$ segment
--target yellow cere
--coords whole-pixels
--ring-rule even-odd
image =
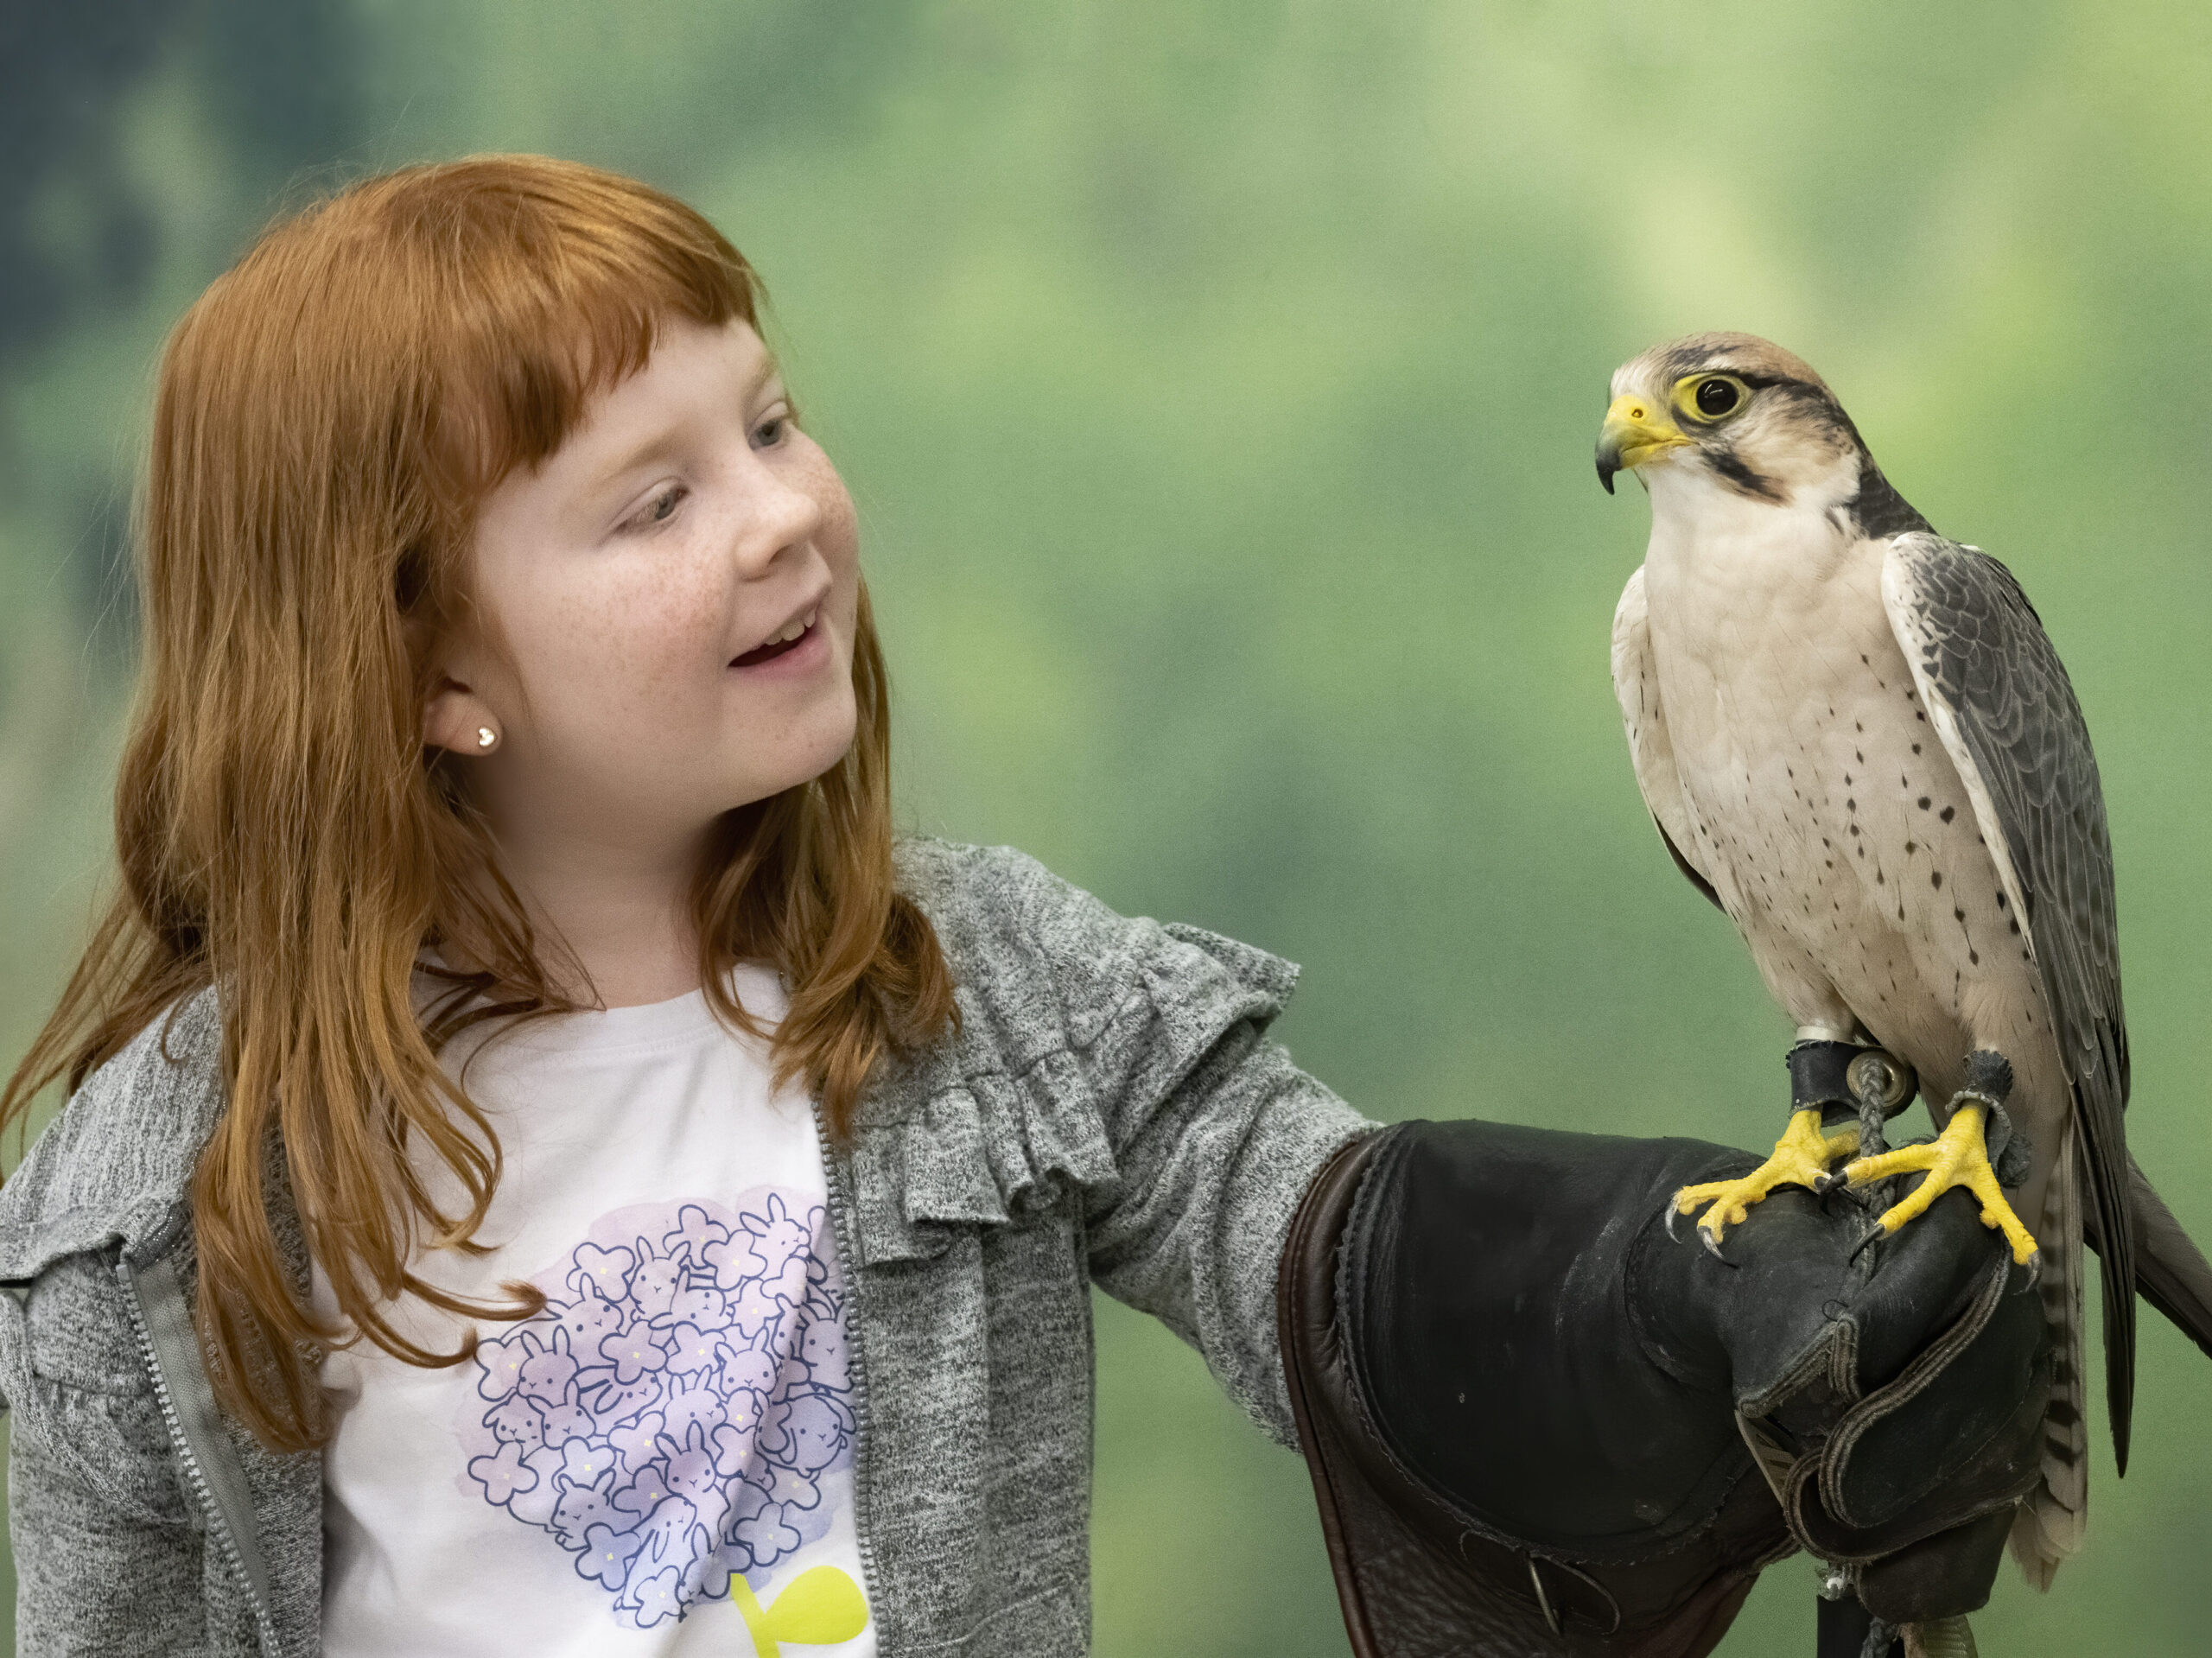
[[[1632,470],[1662,450],[1689,441],[1669,416],[1669,412],[1646,396],[1628,392],[1614,399],[1607,412],[1600,440],[1601,453],[1609,453],[1622,468]]]

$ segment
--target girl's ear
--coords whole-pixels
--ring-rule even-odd
[[[467,754],[486,754],[497,746],[502,734],[500,723],[470,687],[448,677],[425,702],[422,737],[425,745]]]

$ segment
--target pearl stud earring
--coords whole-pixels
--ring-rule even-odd
[[[479,749],[488,749],[493,746],[497,740],[496,733],[487,726],[478,727],[477,739]]]

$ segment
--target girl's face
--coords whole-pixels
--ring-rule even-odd
[[[741,320],[715,329],[679,320],[664,324],[647,365],[599,397],[558,450],[536,468],[513,472],[483,502],[473,549],[476,599],[501,632],[519,672],[511,676],[480,640],[455,641],[442,663],[445,681],[425,710],[426,741],[478,756],[478,726],[493,726],[499,743],[471,768],[472,789],[501,838],[675,857],[720,814],[820,776],[850,746],[856,724],[851,670],[859,573],[853,503],[824,453],[795,425],[779,373],[760,336]]]

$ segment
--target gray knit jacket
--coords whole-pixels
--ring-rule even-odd
[[[956,1651],[969,1658],[1084,1653],[1089,1643],[1088,1540],[1093,1378],[1090,1285],[1155,1314],[1199,1350],[1219,1382],[1275,1440],[1295,1443],[1274,1323],[1274,1268],[1291,1214],[1321,1163],[1369,1124],[1262,1037],[1294,985],[1297,969],[1267,953],[1193,928],[1122,918],[1018,853],[912,840],[899,848],[901,881],[931,918],[958,984],[961,1032],[871,1078],[850,1141],[829,1152],[830,1204],[846,1271],[858,1401],[855,1515],[880,1651],[888,1658]],[[0,1390],[12,1413],[8,1514],[18,1578],[17,1651],[41,1655],[307,1655],[319,1651],[322,1556],[321,1456],[274,1456],[216,1410],[189,1314],[196,1262],[188,1191],[196,1154],[223,1109],[219,1019],[212,989],[180,1002],[86,1081],[0,1194]],[[296,1219],[277,1203],[278,1239],[303,1290],[308,1265]]]

